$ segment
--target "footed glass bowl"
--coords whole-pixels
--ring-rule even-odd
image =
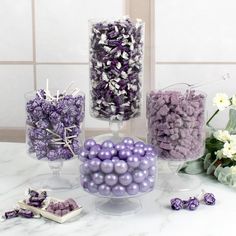
[[[92,139],[85,140],[84,147],[79,153],[80,165],[80,183],[84,190],[96,196],[106,198],[97,202],[96,205],[97,210],[106,214],[110,214],[117,215],[131,213],[137,211],[141,206],[139,202],[133,198],[149,192],[153,190],[155,182],[156,166],[156,155],[152,145],[147,145],[141,141],[135,142],[132,138],[126,137],[121,142],[115,143],[110,140],[107,140],[100,144]]]

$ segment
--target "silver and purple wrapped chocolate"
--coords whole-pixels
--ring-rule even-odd
[[[94,139],[87,139],[84,144],[84,148],[79,152],[79,158],[81,162],[80,169],[80,178],[81,184],[85,191],[94,194],[106,197],[125,197],[140,194],[151,191],[154,187],[156,170],[156,154],[152,146],[147,145],[140,141],[135,143],[132,138],[128,137],[123,139],[120,143],[115,144],[111,140],[107,140],[100,144],[96,143]]]
[[[146,114],[148,121],[148,142],[156,147],[159,157],[163,159],[180,161],[178,160],[192,160],[201,157],[204,151],[205,125],[205,94],[198,91],[192,90],[176,91],[178,90],[160,90],[158,91],[151,91],[147,96],[147,109]]]
[[[83,124],[85,112],[85,97],[83,93],[76,91],[70,94],[64,92],[60,94],[58,90],[56,95],[51,95],[47,89],[45,90],[40,90],[26,94],[26,111],[27,115],[26,122],[26,140],[28,147],[28,153],[37,158],[52,161],[63,159],[70,159],[77,154],[83,141]]]
[[[90,112],[93,117],[106,120],[115,121],[125,121],[140,115],[141,95],[141,81],[143,66],[144,25],[144,23],[140,20],[133,22],[126,18],[123,20],[111,21],[91,22],[90,35],[90,48],[89,52],[90,56],[90,84],[91,88],[90,95],[91,102]]]

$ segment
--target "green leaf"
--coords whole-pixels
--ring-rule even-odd
[[[215,171],[216,167],[215,164],[218,159],[215,159],[210,165],[207,169],[207,172],[205,172],[209,175],[211,174]]]
[[[209,152],[213,153],[218,150],[222,149],[224,145],[224,143],[218,140],[212,135],[212,136],[206,139],[206,147]]]
[[[205,170],[210,166],[212,162],[211,157],[211,153],[207,153],[205,157],[203,162],[203,166]]]
[[[227,130],[231,133],[235,133],[236,131],[236,110],[234,109],[230,109],[229,114],[229,120],[227,124],[226,129]]]
[[[187,162],[184,168],[183,169],[184,172],[188,174],[193,174],[191,175],[199,174],[203,172],[204,172],[203,163],[202,159],[198,159],[198,160]]]

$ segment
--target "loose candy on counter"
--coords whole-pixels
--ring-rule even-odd
[[[47,211],[58,216],[63,216],[74,210],[79,208],[79,207],[75,201],[71,198],[70,198],[62,202],[55,201],[57,202],[51,201],[49,204],[46,209],[46,211]]]
[[[168,91],[160,90],[150,92],[147,97],[147,108],[148,130],[148,142],[155,146],[157,148],[158,154],[162,159],[179,160],[188,160],[197,158],[202,155],[204,148],[204,132],[205,134],[204,125],[205,99],[205,95],[199,94],[194,90],[187,90],[183,93],[176,91]]]
[[[130,19],[124,19],[111,22],[107,22],[105,21],[92,23],[90,34],[90,61],[91,101],[91,115],[97,118],[109,120],[119,120],[117,121],[127,120],[134,118],[140,115],[141,95],[141,79],[143,52],[144,24],[139,20],[136,22],[131,22]]]
[[[82,162],[80,168],[80,178],[82,187],[88,192],[104,196],[123,197],[129,195],[134,195],[147,192],[152,190],[155,182],[156,162],[156,154],[153,147],[142,142],[135,142],[132,138],[128,137],[123,139],[120,143],[114,144],[111,140],[107,140],[101,144],[97,144],[94,140],[90,139],[84,142],[84,148],[79,151],[79,158]],[[99,150],[95,155],[93,147],[99,147]],[[103,154],[107,152],[108,154]]]
[[[39,216],[35,214],[31,211],[26,209],[18,208],[20,209],[16,209],[9,211],[5,212],[3,216],[2,215],[2,220],[5,220],[18,217],[29,218],[38,218]]]
[[[28,152],[33,155],[38,159],[46,159],[52,161],[60,159],[71,159],[79,151],[80,147],[79,137],[82,131],[82,123],[84,119],[84,113],[85,97],[75,92],[71,94],[61,93],[54,96],[47,90],[38,90],[33,98],[27,101],[26,106],[27,117],[26,121],[27,127],[27,136]]]

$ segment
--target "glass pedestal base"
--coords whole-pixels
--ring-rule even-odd
[[[112,199],[108,199],[100,200],[95,203],[96,209],[98,212],[109,215],[122,215],[133,214],[140,210],[141,210],[141,205],[140,201],[136,199],[126,198],[114,198]]]
[[[200,187],[201,183],[198,177],[199,176],[186,174],[179,173],[179,171],[183,165],[183,162],[179,162],[171,161],[168,164],[170,171],[161,173],[158,176],[157,187],[162,190],[166,192],[177,192],[192,191]]]
[[[74,175],[68,174],[64,174],[59,176],[55,176],[51,174],[41,174],[43,175],[39,175],[32,178],[29,182],[30,187],[34,189],[46,189],[56,191],[71,190],[79,187],[79,178],[76,174]]]

